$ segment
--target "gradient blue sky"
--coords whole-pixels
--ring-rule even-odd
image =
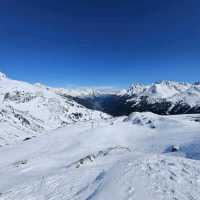
[[[200,74],[200,0],[132,0],[116,1],[108,0],[81,0],[77,1],[59,0],[0,0],[0,70],[13,78],[33,82],[40,82],[54,86],[79,85],[86,86],[99,86],[104,85],[121,87],[125,87],[134,82],[148,83],[164,79],[193,82],[199,80]]]

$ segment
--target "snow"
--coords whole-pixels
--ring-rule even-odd
[[[177,81],[163,81],[155,83],[154,83],[150,85],[146,85],[136,84],[132,85],[127,91],[127,93],[131,98],[131,96],[133,97],[128,100],[131,101],[139,102],[142,97],[147,97],[148,102],[151,103],[159,102],[163,100],[163,99],[169,102],[172,102],[173,104],[180,103],[180,102],[192,106],[200,105],[200,89],[199,85],[194,83],[194,84],[175,82]]]
[[[42,86],[41,84],[36,84],[39,86],[44,88],[48,88],[48,90],[52,91],[57,94],[61,96],[84,99],[85,98],[90,98],[90,101],[94,99],[94,106],[94,107],[102,109],[101,105],[100,105],[99,101],[95,102],[95,97],[104,99],[104,103],[106,97],[110,98],[119,97],[124,97],[127,101],[127,102],[131,110],[131,103],[134,111],[140,111],[139,107],[145,110],[150,109],[151,105],[158,104],[162,107],[163,104],[167,105],[163,112],[161,108],[154,112],[159,114],[164,112],[166,114],[171,113],[175,114],[186,113],[184,112],[191,113],[197,112],[197,114],[200,107],[200,85],[197,83],[191,84],[193,83],[187,83],[172,81],[159,81],[161,82],[156,82],[152,84],[146,85],[140,84],[138,83],[131,85],[131,87],[126,90],[125,89],[105,88],[50,88],[46,86]],[[95,106],[96,102],[99,106]],[[148,104],[145,108],[144,104]]]
[[[88,97],[99,96],[110,95],[117,94],[121,91],[119,89],[111,87],[79,87],[80,88],[76,87],[78,88],[51,88],[51,90],[58,94],[63,95],[65,95],[75,97],[83,97],[81,98]]]
[[[129,115],[114,118],[104,113],[90,110],[61,95],[49,87],[39,84],[34,85],[9,79],[4,74],[0,74],[0,200],[105,200],[132,200],[136,199],[161,200],[200,200],[200,114],[163,116],[147,112],[134,112]],[[133,95],[149,95],[150,100],[154,101],[160,98],[172,99],[172,101],[185,101],[195,105],[199,100],[199,85],[163,81],[150,86],[134,85],[129,93],[134,90]]]
[[[150,104],[159,103],[165,101],[170,102],[172,105],[171,110],[176,104],[188,105],[191,107],[200,106],[200,86],[198,82],[193,84],[192,83],[188,83],[172,81],[168,81],[164,80],[164,81],[157,82],[147,85],[145,85],[138,83],[131,85],[128,89],[104,88],[89,88],[85,87],[75,88],[50,88],[46,86],[39,84],[35,84],[40,87],[47,88],[55,93],[66,96],[86,98],[88,97],[92,98],[93,97],[98,97],[107,95],[128,96],[128,102],[135,102],[138,104],[141,102],[143,97],[147,97],[147,102]]]
[[[0,73],[0,80],[6,79],[7,78],[5,74],[1,72]]]
[[[111,117],[104,113],[96,111],[90,110],[80,105],[74,101],[67,98],[64,98],[49,90],[49,88],[44,86],[38,85],[33,85],[25,82],[8,79],[5,75],[1,74],[0,85],[0,145],[10,144],[25,139],[26,137],[35,136],[42,133],[62,127],[66,125],[80,121],[85,121],[93,119],[107,118]],[[10,137],[6,137],[7,134]]]
[[[137,157],[132,158],[129,157],[122,161],[114,165],[107,173],[105,179],[98,189],[95,195],[94,199],[98,200],[105,199],[148,199],[191,199],[199,199],[199,188],[200,184],[199,179],[199,162],[189,161],[185,159],[175,158],[171,158],[163,156],[159,156],[155,155],[149,156],[138,155]]]
[[[185,115],[161,116],[146,112],[148,113],[134,113],[127,117],[112,118],[112,119],[81,122],[64,127],[36,137],[26,141],[6,146],[0,148],[0,192],[1,194],[0,199],[16,199],[14,200],[28,199],[32,200],[39,199],[51,199],[58,200],[62,199],[83,200],[100,200],[104,199],[117,200],[144,199],[165,199],[169,200],[174,199],[200,199],[200,163],[198,154],[200,150],[199,144],[200,140],[200,124],[196,119],[200,119],[200,115]],[[145,124],[146,119],[151,119],[157,125],[153,129]],[[168,151],[171,145],[177,145],[180,149],[176,152]],[[137,117],[144,123],[132,123]],[[195,148],[190,147],[195,144]]]

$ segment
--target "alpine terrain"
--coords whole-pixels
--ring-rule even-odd
[[[1,132],[0,137],[0,145],[9,144],[16,141],[29,138],[34,137],[38,134],[52,130],[74,123],[78,121],[85,121],[93,119],[106,118],[110,117],[108,115],[97,111],[90,110],[78,104],[74,101],[70,99],[62,97],[49,90],[49,89],[38,84],[34,85],[25,82],[8,79],[4,73],[0,73],[0,128]]]
[[[193,84],[189,83],[183,83],[172,81],[159,81],[161,82],[154,83],[150,85],[134,84],[126,90],[99,90],[92,89],[94,90],[77,90],[55,89],[53,90],[62,96],[70,97],[77,102],[89,108],[94,109],[108,113],[115,116],[127,115],[133,112],[140,112],[149,111],[154,113],[163,115],[172,114],[185,114],[200,113],[200,81]]]
[[[132,85],[129,90],[115,91],[80,90],[78,91],[54,88],[38,84],[33,85],[25,82],[13,80],[1,73],[0,80],[0,200],[127,200],[200,200],[200,113],[200,83],[192,84],[164,81],[147,86],[141,85]]]

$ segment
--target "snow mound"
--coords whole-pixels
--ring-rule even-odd
[[[157,128],[156,127],[159,123],[159,122],[164,120],[164,118],[163,117],[153,113],[149,112],[144,112],[142,113],[138,112],[134,112],[132,113],[128,116],[128,117],[123,120],[126,122],[131,122],[133,124],[142,126],[146,126],[153,129],[153,128]]]

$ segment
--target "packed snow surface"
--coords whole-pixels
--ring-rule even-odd
[[[200,115],[185,115],[161,116],[150,113],[132,113],[130,116],[107,119],[99,119],[82,122],[78,122],[25,141],[21,141],[11,145],[0,147],[0,200],[6,200],[72,200],[141,200],[145,199],[152,200],[196,200],[200,198]]]

